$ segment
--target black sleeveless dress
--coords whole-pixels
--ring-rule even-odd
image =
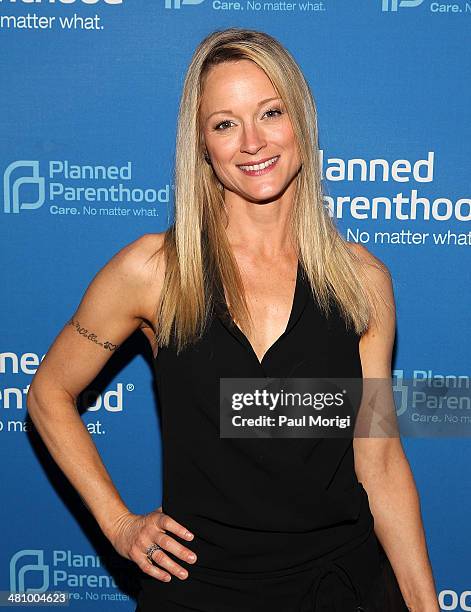
[[[218,300],[203,337],[178,355],[173,344],[160,348],[154,363],[160,409],[163,447],[163,511],[195,533],[194,541],[188,542],[169,534],[197,554],[196,564],[189,564],[165,552],[187,570],[190,576],[183,581],[174,575],[168,584],[141,573],[137,612],[328,612],[384,611],[384,585],[379,584],[386,557],[373,531],[374,523],[365,489],[358,481],[354,469],[353,443],[351,439],[253,438],[221,438],[219,428],[219,378],[262,377],[362,377],[357,335],[346,327],[336,307],[327,318],[321,312],[299,262],[292,308],[286,330],[267,351],[260,362],[247,338],[230,319],[224,300]],[[390,610],[408,610],[399,606]]]

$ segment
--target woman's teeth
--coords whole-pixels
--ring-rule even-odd
[[[272,164],[277,160],[279,156],[275,156],[277,157],[272,158],[261,164],[253,165],[242,166],[238,166],[243,170],[254,171],[261,170],[267,167]]]

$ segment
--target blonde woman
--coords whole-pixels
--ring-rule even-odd
[[[187,72],[179,110],[175,178],[175,223],[163,234],[146,234],[120,251],[93,279],[74,315],[56,339],[33,380],[28,396],[29,413],[53,456],[82,498],[117,551],[142,569],[138,611],[281,612],[388,610],[438,611],[416,488],[398,437],[341,439],[225,438],[219,434],[219,384],[221,378],[310,377],[390,378],[395,321],[391,279],[386,267],[363,247],[346,244],[324,208],[320,178],[316,108],[308,85],[290,53],[273,37],[257,31],[234,28],[211,33],[198,45]],[[76,397],[99,372],[114,350],[139,327],[152,344],[162,420],[164,481],[162,507],[138,516],[126,507],[113,484],[75,408]]]

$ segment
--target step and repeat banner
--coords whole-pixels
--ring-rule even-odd
[[[93,276],[120,248],[144,234],[164,231],[173,220],[173,168],[177,110],[185,72],[196,45],[212,30],[238,26],[265,31],[279,39],[297,59],[311,86],[319,111],[320,157],[325,187],[325,203],[346,239],[363,244],[387,265],[393,278],[397,310],[397,333],[393,364],[395,392],[402,398],[397,409],[411,426],[401,438],[419,490],[424,524],[442,610],[471,610],[471,490],[470,321],[471,219],[470,158],[471,58],[470,45],[471,3],[445,3],[426,0],[230,0],[0,0],[0,131],[2,294],[0,365],[0,457],[2,468],[0,591],[68,591],[74,610],[135,610],[137,566],[116,554],[71,486],[50,457],[27,414],[26,397],[29,384],[50,344],[72,315]],[[162,500],[160,420],[148,343],[140,332],[131,336],[80,398],[81,415],[120,493],[131,510],[142,513],[158,508]]]

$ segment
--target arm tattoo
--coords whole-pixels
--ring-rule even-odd
[[[100,346],[111,351],[117,350],[121,345],[113,344],[108,341],[100,342],[97,338],[96,334],[90,332],[85,328],[80,326],[79,321],[72,318],[66,323],[73,326],[79,334],[85,337]]]

